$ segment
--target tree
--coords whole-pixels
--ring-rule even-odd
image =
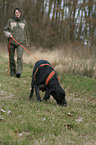
[[[22,1],[16,0],[18,1],[12,0],[0,0],[1,7],[0,8],[1,15],[0,18],[0,35],[2,41],[4,38],[2,35],[4,25],[8,19],[8,18],[12,16],[14,8],[18,6],[18,5],[22,8],[24,17],[28,23],[28,25],[30,36],[30,40],[34,46],[35,45],[44,47],[51,47],[63,45],[65,43],[71,43],[77,41],[89,45],[96,45],[95,39],[96,37],[95,33],[96,27],[96,0],[46,0],[20,0]]]

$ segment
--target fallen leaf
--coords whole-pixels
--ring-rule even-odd
[[[45,121],[46,119],[47,118],[43,118],[42,121]]]
[[[73,144],[75,142],[71,141],[68,141],[68,143]]]
[[[20,133],[19,132],[19,136],[27,136],[31,133],[28,131],[24,131]]]
[[[83,118],[79,118],[74,121],[78,122],[82,122]]]
[[[69,112],[68,115],[68,116],[72,117],[73,115],[73,114]]]
[[[1,112],[5,113],[6,111],[2,109],[1,108]]]
[[[67,127],[65,128],[72,129],[73,127],[74,126],[70,124],[70,123],[63,126]]]
[[[4,120],[4,118],[0,118],[0,121]]]
[[[10,110],[6,113],[11,114],[11,111]]]
[[[19,133],[19,136],[23,136],[23,133]]]

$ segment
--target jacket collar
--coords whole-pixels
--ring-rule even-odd
[[[13,20],[18,21],[22,21],[23,19],[22,15],[20,18],[18,18],[14,15],[15,16],[11,17]]]

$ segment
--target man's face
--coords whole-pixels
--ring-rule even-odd
[[[21,14],[21,12],[17,10],[15,12],[15,16],[18,18],[20,18]]]

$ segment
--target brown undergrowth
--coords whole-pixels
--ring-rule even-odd
[[[23,57],[23,61],[28,64],[34,65],[37,60],[31,55],[33,55],[37,58],[39,59],[43,59],[47,60],[53,65],[56,70],[56,71],[65,73],[69,73],[82,76],[90,77],[96,79],[96,47],[79,46],[79,44],[75,44],[75,45],[70,44],[67,46],[63,46],[59,48],[55,48],[50,50],[45,48],[46,49],[41,48],[37,48],[32,46],[29,48],[27,49],[33,54],[29,54],[25,49]],[[1,43],[0,51],[4,56],[8,58],[8,55],[6,45],[2,44]]]

